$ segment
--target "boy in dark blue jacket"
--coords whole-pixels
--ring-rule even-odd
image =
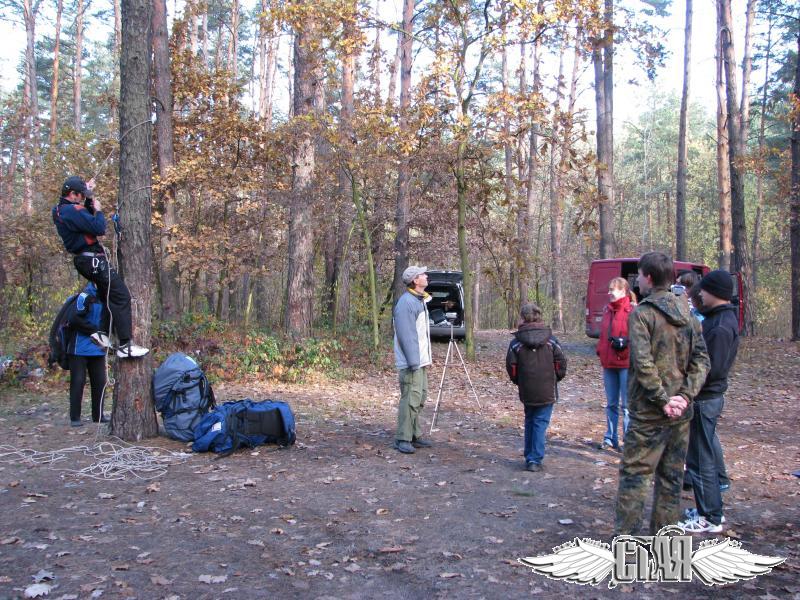
[[[67,342],[70,376],[70,420],[73,427],[81,426],[81,408],[87,371],[89,375],[92,404],[92,422],[108,422],[107,418],[103,416],[103,399],[106,382],[106,352],[101,344],[108,326],[108,312],[97,296],[97,289],[94,283],[89,282],[85,289],[80,293],[71,307],[67,317],[71,334]]]
[[[122,278],[109,264],[104,248],[97,239],[106,233],[106,220],[99,201],[93,197],[94,183],[91,179],[88,183],[78,176],[70,176],[63,183],[59,204],[52,209],[53,221],[67,251],[74,255],[73,261],[78,273],[91,282],[96,283],[98,296],[106,301],[113,320],[113,327],[120,343],[115,354],[121,358],[135,358],[145,355],[150,350],[132,343],[131,295]]]

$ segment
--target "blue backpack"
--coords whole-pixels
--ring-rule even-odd
[[[242,446],[253,447],[268,443],[275,443],[282,447],[287,447],[295,443],[296,435],[294,415],[286,402],[267,400],[257,402],[249,399],[224,403],[203,417],[194,430],[194,442],[191,449],[196,452],[212,451],[226,456]]]
[[[154,373],[152,381],[152,391],[155,407],[160,412],[167,435],[174,439],[186,442],[194,440],[194,428],[215,404],[213,391],[205,375],[197,362],[185,354],[177,352],[170,355]]]

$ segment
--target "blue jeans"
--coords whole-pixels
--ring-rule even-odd
[[[723,514],[723,503],[720,488],[719,470],[718,463],[722,458],[718,458],[714,442],[716,434],[716,425],[724,405],[724,397],[716,397],[694,402],[694,412],[690,430],[690,440],[686,458],[687,469],[692,473],[692,481],[697,510],[699,514],[714,524],[720,524]]]
[[[554,404],[540,406],[525,406],[524,449],[524,454],[526,463],[532,463],[541,464],[545,453],[545,445],[546,431],[550,421],[553,410]]]
[[[627,391],[628,369],[622,368],[603,368],[603,380],[607,401],[606,409],[607,427],[604,440],[610,442],[615,449],[619,445],[618,426],[620,407],[623,412],[623,433],[628,431],[629,421],[629,416],[627,408]]]

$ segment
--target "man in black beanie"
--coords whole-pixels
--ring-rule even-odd
[[[696,509],[686,509],[687,520],[680,524],[688,533],[716,533],[722,531],[723,509],[718,465],[723,462],[719,441],[715,443],[717,422],[724,405],[724,394],[728,386],[728,375],[737,355],[739,340],[739,327],[736,307],[730,303],[733,293],[733,278],[726,270],[714,270],[705,275],[699,284],[703,307],[702,329],[711,364],[705,383],[694,400],[694,413],[690,428],[690,440],[686,460],[686,465],[691,477],[696,503]]]

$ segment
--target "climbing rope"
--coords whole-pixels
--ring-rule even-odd
[[[39,451],[27,448],[22,449],[7,445],[0,445],[0,463],[49,466],[53,470],[68,473],[78,478],[88,478],[100,480],[124,480],[131,477],[143,480],[151,480],[165,475],[169,466],[185,462],[191,455],[191,453],[167,451],[161,449],[130,445],[116,438],[114,442],[109,441],[97,442],[91,446],[77,446],[48,451]],[[68,461],[71,465],[76,460],[70,458],[81,456],[89,457],[95,462],[83,468],[73,468],[64,466]]]

